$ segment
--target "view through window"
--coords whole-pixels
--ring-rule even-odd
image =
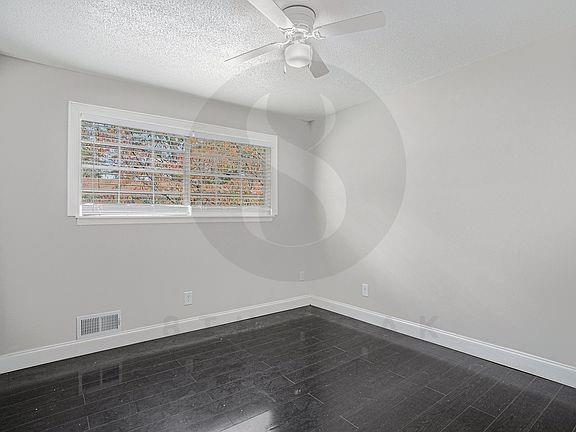
[[[194,132],[188,135],[149,130],[96,121],[81,120],[81,216],[100,215],[193,215],[208,212],[227,214],[271,214],[271,181],[272,171],[270,146],[249,144],[221,138],[217,139]]]

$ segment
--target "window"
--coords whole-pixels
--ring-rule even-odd
[[[277,214],[276,169],[276,136],[269,135],[88,105],[71,102],[69,110],[69,196],[68,215],[78,217],[79,223],[107,223],[153,221],[187,221],[203,218],[230,220],[269,220]]]

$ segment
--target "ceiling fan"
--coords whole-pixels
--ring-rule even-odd
[[[278,49],[283,49],[286,65],[297,68],[308,67],[315,78],[321,77],[327,74],[329,70],[319,55],[314,45],[315,41],[335,36],[379,28],[385,26],[385,17],[382,11],[368,14],[336,22],[318,27],[314,27],[316,16],[315,11],[307,6],[295,5],[280,9],[273,0],[247,0],[273,23],[277,26],[286,39],[282,42],[274,42],[239,55],[226,60],[227,63],[239,64]]]

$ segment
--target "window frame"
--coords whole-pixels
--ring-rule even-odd
[[[76,218],[78,225],[121,224],[219,222],[259,222],[272,221],[278,214],[277,136],[268,134],[173,118],[150,114],[93,105],[70,101],[68,105],[68,155],[67,178],[67,216]],[[192,212],[186,215],[120,215],[116,214],[106,215],[82,215],[82,202],[81,198],[82,184],[81,151],[81,120],[105,122],[115,122],[124,126],[187,135],[195,135],[203,137],[262,146],[270,148],[270,212],[254,214],[240,210],[236,212],[212,211]]]

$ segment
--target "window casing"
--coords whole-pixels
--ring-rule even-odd
[[[70,102],[69,119],[68,215],[77,217],[79,223],[136,223],[144,221],[177,222],[204,220],[269,220],[277,215],[277,140],[276,136],[150,115]]]

